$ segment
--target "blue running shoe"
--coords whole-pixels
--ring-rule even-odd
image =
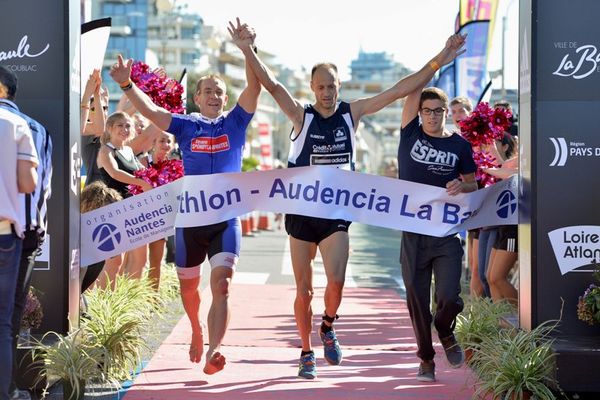
[[[316,366],[316,361],[314,353],[311,352],[303,356],[301,356],[299,364],[298,372],[298,376],[302,378],[309,379],[314,379],[317,377]]]
[[[324,357],[329,364],[333,365],[337,365],[341,364],[342,358],[342,352],[335,334],[335,332],[332,328],[332,330],[324,334],[322,330],[319,330],[320,337],[322,342],[324,346]]]

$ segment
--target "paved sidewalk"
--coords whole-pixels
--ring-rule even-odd
[[[186,317],[182,318],[156,352],[124,398],[128,400],[145,399],[305,399],[309,396],[315,398],[360,399],[468,399],[472,397],[474,379],[467,368],[450,369],[440,346],[436,344],[437,382],[432,384],[419,383],[415,378],[419,360],[415,356],[416,347],[408,313],[399,287],[348,287],[339,313],[342,317],[336,324],[339,339],[344,351],[344,360],[340,366],[330,366],[323,360],[323,351],[317,334],[313,332],[313,343],[317,357],[318,378],[312,382],[297,378],[297,361],[301,350],[292,313],[295,290],[287,265],[286,236],[280,232],[262,232],[257,237],[244,238],[241,259],[231,294],[232,316],[228,332],[221,350],[228,360],[226,368],[216,375],[208,376],[202,373],[203,364],[191,364],[188,359],[188,344],[191,333]],[[323,288],[316,288],[313,306],[315,313],[315,332],[320,322],[320,312],[323,307]],[[202,293],[202,317],[204,321],[210,302],[210,291],[205,288]],[[350,261],[360,259],[362,250],[356,247]],[[315,274],[323,274],[316,263]],[[389,263],[398,263],[396,258]]]

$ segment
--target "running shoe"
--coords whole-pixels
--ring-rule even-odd
[[[422,382],[435,382],[435,364],[432,359],[431,361],[421,361],[416,379]]]
[[[314,379],[317,377],[316,366],[316,361],[314,353],[312,352],[300,357],[298,372],[298,376],[302,378],[309,379]]]
[[[447,359],[449,363],[452,368],[458,368],[462,366],[465,360],[464,352],[461,347],[456,340],[455,336],[453,334],[449,336],[444,338],[440,338],[440,341],[444,349]]]
[[[334,365],[339,365],[342,360],[342,352],[334,330],[332,330],[324,334],[322,330],[319,330],[320,337],[322,342],[324,346],[324,357],[329,364]]]

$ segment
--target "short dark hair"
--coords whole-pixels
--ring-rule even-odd
[[[214,74],[203,75],[197,82],[196,87],[196,93],[200,92],[201,91],[201,87],[203,82],[210,79],[217,80],[221,81],[226,87],[226,83],[223,78],[218,75]]]
[[[442,101],[444,108],[448,109],[448,97],[444,91],[436,87],[430,87],[423,89],[420,99],[419,108],[421,108],[424,101],[429,100],[438,100]]]
[[[505,153],[505,156],[507,159],[512,157],[516,152],[517,150],[516,146],[517,144],[515,138],[508,132],[504,132],[501,140],[501,144],[503,145],[507,145],[507,149]]]
[[[313,78],[315,73],[317,69],[322,68],[328,69],[332,69],[335,71],[336,75],[338,74],[338,70],[336,65],[332,63],[328,62],[321,62],[316,64],[312,67],[311,74],[311,79]]]
[[[17,92],[18,84],[18,78],[14,73],[4,66],[0,66],[0,84],[6,88],[7,94],[7,99],[12,101],[15,97]]]
[[[512,108],[511,104],[507,101],[499,101],[494,104],[493,108],[498,108],[500,107],[512,112]]]
[[[458,96],[451,100],[450,105],[451,106],[457,105],[461,105],[463,108],[469,112],[472,112],[473,107],[471,102],[469,98],[462,96]]]

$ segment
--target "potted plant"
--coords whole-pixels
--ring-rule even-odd
[[[487,337],[496,335],[499,329],[500,323],[500,319],[504,316],[512,312],[512,306],[507,302],[500,302],[494,303],[490,298],[477,298],[469,302],[462,313],[457,316],[456,320],[455,335],[465,352],[465,358],[469,363],[474,351],[478,350],[479,344]]]
[[[592,282],[589,286],[579,298],[577,309],[577,315],[580,320],[590,325],[600,324],[600,287]],[[600,282],[600,270],[596,269],[594,273],[594,278]]]
[[[31,287],[26,296],[20,327],[17,347],[15,356],[17,361],[16,363],[17,373],[15,374],[17,386],[21,388],[38,389],[35,384],[39,374],[39,366],[34,362],[36,347],[31,335],[31,330],[39,328],[43,319],[43,311],[41,303],[38,297],[38,291]]]
[[[43,311],[41,303],[37,295],[37,292],[32,286],[26,296],[20,327],[20,342],[27,343],[29,342],[31,329],[36,329],[40,327],[43,319]]]
[[[495,336],[491,335],[484,338],[478,345],[479,351],[474,354],[471,363],[479,378],[476,388],[476,396],[484,398],[490,394],[492,399],[526,399],[533,398],[541,400],[548,400],[556,398],[551,388],[559,389],[554,376],[555,367],[552,348],[552,339],[548,336],[557,324],[552,321],[547,321],[529,332],[517,329],[500,329]]]
[[[82,327],[89,339],[92,346],[106,349],[106,356],[99,362],[105,369],[108,378],[119,381],[131,379],[133,374],[141,360],[140,352],[146,343],[141,333],[161,311],[163,307],[163,303],[159,293],[155,291],[148,279],[135,280],[124,277],[118,277],[115,283],[115,288],[97,289],[91,292],[87,297],[88,302],[87,317],[82,319]]]
[[[86,383],[92,379],[105,379],[104,371],[98,367],[106,352],[104,348],[91,345],[83,331],[78,329],[65,336],[60,335],[54,332],[48,332],[37,345],[39,351],[35,353],[41,364],[42,372],[39,379],[46,379],[46,388],[58,380],[63,384],[63,399],[76,400],[83,399]],[[52,343],[48,344],[47,336],[54,336]]]

